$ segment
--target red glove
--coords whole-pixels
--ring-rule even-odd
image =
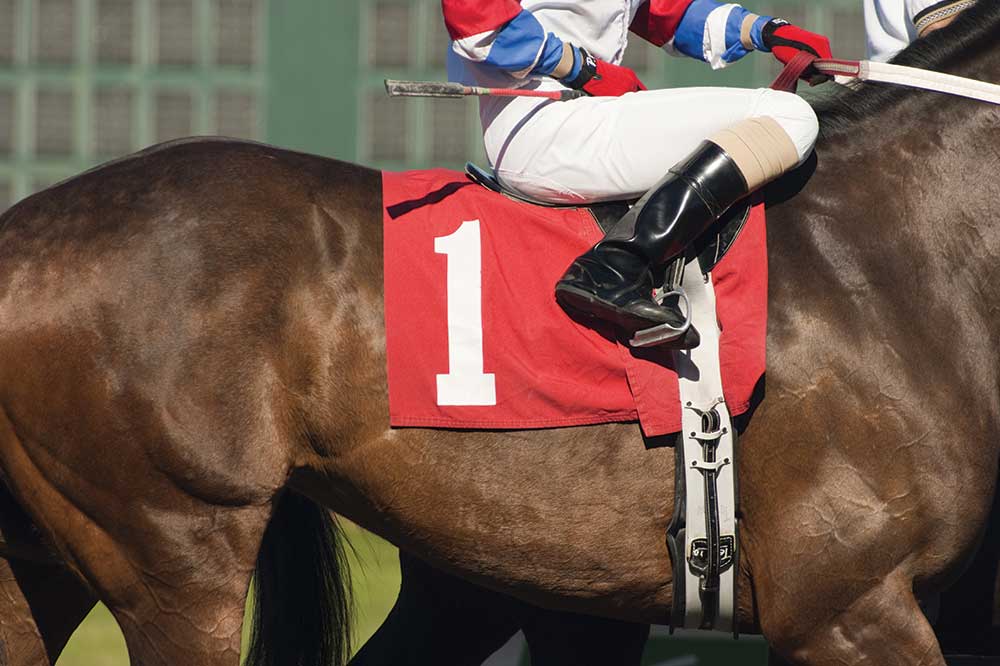
[[[576,57],[581,58],[582,62],[579,73],[572,80],[562,79],[564,85],[577,90],[582,90],[592,96],[618,96],[647,89],[633,70],[626,67],[615,65],[593,57],[584,48],[579,48]]]
[[[832,54],[829,40],[824,36],[810,32],[793,25],[782,19],[773,19],[762,28],[761,39],[766,48],[771,51],[778,60],[786,64],[800,51],[807,51],[821,59],[832,59]]]

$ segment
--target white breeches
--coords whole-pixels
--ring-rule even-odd
[[[818,120],[810,105],[797,95],[768,89],[684,88],[629,93],[621,97],[589,97],[563,103],[529,98],[480,98],[486,153],[502,184],[533,200],[556,203],[581,203],[639,197],[654,186],[672,167],[713,134],[749,118],[767,116],[772,118],[788,133],[802,162],[810,153],[818,135]]]

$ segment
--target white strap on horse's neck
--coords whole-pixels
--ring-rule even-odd
[[[844,83],[852,79],[893,84],[954,95],[1000,105],[1000,85],[938,72],[900,65],[870,61],[830,60],[815,60],[812,65],[817,71],[834,77],[840,83]]]

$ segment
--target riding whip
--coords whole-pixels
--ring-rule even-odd
[[[404,81],[385,79],[385,85],[388,96],[419,97],[455,98],[474,96],[532,97],[566,101],[586,96],[585,92],[578,90],[564,90],[546,91],[504,88],[490,88],[464,85],[459,83]]]

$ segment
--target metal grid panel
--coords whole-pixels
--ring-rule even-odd
[[[863,23],[859,21],[858,12],[847,9],[839,9],[831,11],[832,23],[830,34],[834,54],[846,58],[866,58],[866,37]]]
[[[10,63],[14,60],[15,48],[15,41],[17,21],[16,5],[15,0],[0,0],[0,64]]]
[[[36,104],[36,130],[34,146],[36,154],[51,157],[68,157],[74,154],[74,116],[75,96],[73,90],[56,88],[41,88],[37,91]]]
[[[71,174],[61,174],[51,173],[36,177],[31,182],[31,193],[35,193],[43,190],[67,178]]]
[[[445,61],[449,40],[443,22],[440,3],[436,0],[378,0],[362,5],[361,34],[365,36],[362,61],[362,103],[359,107],[358,153],[362,160],[383,168],[405,168],[439,166],[459,167],[467,159],[481,159],[483,150],[477,103],[451,100],[387,100],[382,85],[383,78],[406,78],[422,80],[441,80],[445,78]]]
[[[648,73],[652,63],[663,56],[664,52],[660,49],[652,44],[634,35],[630,35],[629,41],[622,64],[635,70],[642,80]]]
[[[216,63],[223,65],[248,67],[254,64],[257,58],[256,48],[257,37],[261,29],[260,20],[261,0],[214,0],[216,18]]]
[[[253,92],[222,90],[216,94],[216,118],[215,125],[219,134],[232,137],[252,139],[257,136],[257,97]]]
[[[96,154],[103,157],[112,157],[126,154],[132,150],[132,109],[134,94],[132,90],[123,87],[99,88],[95,96],[94,133]]]
[[[37,21],[35,25],[35,40],[34,55],[38,62],[61,64],[73,63],[76,43],[76,3],[72,0],[36,0]]]
[[[157,11],[157,62],[166,65],[192,65],[196,62],[195,21],[195,11],[191,0],[158,0],[156,5]]]
[[[469,158],[471,150],[467,125],[469,121],[470,111],[475,111],[476,102],[472,100],[427,99],[430,140],[430,158],[435,163],[459,163]]]
[[[428,37],[427,62],[428,67],[445,69],[446,64],[446,58],[450,45],[450,38],[447,31],[439,3],[435,3],[430,11],[425,12],[426,33]]]
[[[133,61],[136,22],[136,3],[132,0],[98,0],[97,5],[96,36],[96,55],[98,63],[128,63]]]
[[[154,106],[156,118],[155,125],[155,142],[162,142],[191,135],[194,130],[194,97],[190,91],[165,91],[156,94]]]
[[[15,95],[13,89],[0,89],[0,159],[13,153],[14,149],[15,102]]]
[[[373,2],[373,19],[370,23],[371,29],[367,42],[369,50],[369,62],[376,67],[406,67],[414,64],[414,54],[411,50],[413,17],[413,9],[410,4],[391,1]]]
[[[386,99],[384,93],[375,91],[368,94],[368,149],[371,158],[375,160],[402,162],[408,160],[407,150],[409,143],[409,132],[405,120],[408,110],[412,109],[422,100],[402,99]]]
[[[14,200],[104,160],[158,141],[193,134],[210,134],[219,130],[242,137],[263,139],[267,65],[265,42],[269,0],[0,0],[0,182],[6,183]]]

